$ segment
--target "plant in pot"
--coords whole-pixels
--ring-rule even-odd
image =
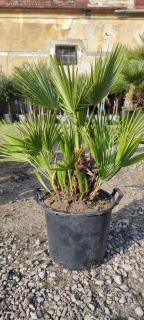
[[[144,159],[144,153],[136,155],[135,152],[140,142],[144,129],[144,119],[138,117],[132,122],[126,117],[113,125],[108,116],[94,115],[94,111],[87,119],[87,108],[92,105],[96,106],[107,94],[119,75],[122,64],[122,49],[118,47],[104,58],[98,58],[92,67],[89,75],[81,75],[73,68],[65,68],[51,58],[51,71],[44,65],[25,66],[16,70],[16,77],[19,84],[23,87],[24,93],[31,102],[50,109],[47,115],[42,112],[38,115],[34,115],[25,123],[16,124],[20,136],[12,136],[6,135],[4,142],[0,149],[1,160],[19,161],[31,164],[36,175],[44,190],[37,193],[39,203],[44,206],[48,233],[49,252],[54,261],[72,269],[81,269],[96,265],[102,261],[105,255],[112,209],[119,202],[123,195],[119,189],[113,189],[112,195],[101,189],[103,182],[110,180],[122,167],[128,166]],[[65,123],[56,117],[57,108],[61,109],[65,116]]]
[[[2,106],[4,103],[6,110],[7,108],[7,113],[3,113],[5,114],[3,115],[6,122],[9,123],[16,119],[16,114],[14,106],[14,101],[16,98],[18,94],[14,84],[14,82],[12,78],[8,78],[6,75],[2,74],[1,76],[0,74],[0,102]]]
[[[15,102],[16,107],[17,111],[16,117],[17,119],[17,121],[25,121],[26,120],[26,116],[24,112],[23,103],[20,99],[16,99]]]
[[[118,94],[123,93],[124,97],[124,104],[122,109],[122,113],[125,114],[129,111],[129,113],[130,118],[134,112],[136,116],[138,112],[140,117],[141,115],[138,111],[144,112],[144,37],[140,36],[141,40],[141,44],[137,47],[132,49],[129,49],[125,48],[124,53],[125,51],[125,56],[124,60],[123,69],[121,75],[118,80],[114,85],[112,89],[112,93]]]

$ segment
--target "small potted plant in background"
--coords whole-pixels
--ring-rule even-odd
[[[140,35],[141,43],[138,47],[131,49],[124,48],[124,60],[123,69],[120,76],[118,80],[114,85],[111,90],[111,93],[119,96],[123,96],[123,101],[122,114],[124,115],[128,112],[130,118],[135,112],[135,117],[139,112],[139,117],[144,111],[144,37]]]
[[[16,120],[16,107],[14,102],[18,94],[14,84],[14,82],[12,78],[8,78],[6,75],[2,74],[0,76],[0,101],[1,105],[4,105],[7,112],[4,113],[3,116],[5,120],[7,123],[11,123],[12,121]]]
[[[25,105],[25,104],[26,103],[19,99],[17,101],[16,99],[17,113],[16,117],[17,115],[17,120],[20,121],[26,121]]]
[[[48,233],[49,252],[54,261],[72,269],[81,269],[96,265],[102,261],[105,255],[112,208],[117,205],[123,196],[121,190],[114,188],[111,194],[102,189],[102,184],[110,179],[123,167],[134,164],[144,159],[144,153],[138,155],[134,154],[140,142],[144,129],[144,118],[135,117],[134,122],[130,124],[128,117],[124,117],[113,125],[112,121],[108,116],[91,113],[87,118],[87,111],[90,105],[97,106],[109,93],[113,85],[118,79],[121,72],[123,57],[123,50],[119,46],[105,57],[99,57],[91,68],[90,74],[82,75],[73,67],[64,67],[57,63],[55,59],[51,59],[50,71],[44,64],[30,65],[16,69],[16,79],[24,94],[31,103],[50,109],[47,115],[42,112],[38,115],[33,114],[26,123],[17,124],[20,135],[14,136],[6,135],[4,143],[0,148],[1,161],[8,160],[27,162],[31,165],[44,191],[37,192],[39,203],[44,206]],[[60,108],[65,116],[65,123],[55,116]]]

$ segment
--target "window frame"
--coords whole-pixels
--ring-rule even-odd
[[[77,65],[78,63],[77,45],[73,44],[56,44],[55,47],[55,55],[57,60],[59,64],[62,63],[64,65]],[[63,49],[63,51],[67,49],[67,50],[69,49],[70,50],[72,48],[76,49],[74,50],[74,54],[72,55],[67,54],[59,55],[57,51],[61,49],[62,51]],[[69,59],[73,57],[73,62],[71,61],[64,61],[63,59],[64,57],[68,59],[69,57]]]

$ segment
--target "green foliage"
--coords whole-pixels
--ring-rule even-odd
[[[17,125],[17,131],[20,135],[14,136],[6,135],[4,144],[0,148],[0,156],[2,160],[10,161],[14,160],[20,162],[26,162],[31,164],[37,177],[44,188],[49,192],[50,185],[55,192],[63,191],[76,193],[82,196],[91,196],[95,190],[97,190],[103,182],[109,180],[123,167],[134,164],[144,159],[144,153],[138,155],[134,155],[144,133],[144,115],[139,114],[131,119],[127,116],[113,125],[108,116],[99,114],[96,118],[92,118],[91,122],[87,121],[84,126],[79,127],[79,134],[81,138],[81,142],[79,150],[76,149],[75,138],[75,132],[73,126],[67,121],[64,126],[56,118],[55,113],[46,115],[42,113],[37,116],[33,115],[29,121]]]
[[[0,76],[0,103],[8,103],[13,100],[17,98],[18,96],[18,92],[15,86],[15,84],[13,78],[9,78],[5,75],[3,74],[1,75]]]
[[[123,69],[121,73],[121,75],[117,80],[112,87],[111,92],[112,93],[118,94],[122,92],[126,92],[126,93],[130,91],[130,94],[133,90],[133,94],[131,96],[130,102],[132,102],[134,93],[136,89],[140,89],[143,94],[144,92],[144,37],[140,36],[141,40],[141,44],[138,46],[134,48],[125,48],[124,51],[124,58]],[[129,93],[126,97],[126,101],[128,99]]]
[[[21,93],[24,99],[30,101],[32,104],[51,109],[55,109],[57,106],[57,96],[56,91],[53,85],[51,80],[50,71],[47,65],[47,64],[40,62],[40,63],[32,65],[28,63],[24,65],[24,66],[20,68],[16,68],[15,75],[15,84],[18,89]]]
[[[75,68],[65,67],[58,65],[54,59],[51,59],[51,66],[50,71],[42,65],[29,66],[21,69],[16,69],[16,80],[19,84],[27,98],[41,106],[49,107],[50,110],[47,115],[42,112],[37,115],[33,115],[28,121],[17,124],[17,135],[5,135],[5,140],[0,149],[0,153],[1,161],[13,161],[27,162],[32,166],[37,177],[44,188],[50,193],[50,185],[54,192],[69,192],[92,199],[102,183],[112,178],[122,167],[130,165],[144,159],[144,154],[139,155],[135,155],[136,150],[144,133],[144,115],[138,116],[130,120],[128,116],[115,123],[107,116],[101,113],[95,117],[93,113],[89,119],[86,118],[87,109],[93,102],[93,106],[102,100],[108,93],[114,83],[119,77],[121,70],[123,53],[121,48],[117,47],[110,55],[104,58],[100,57],[91,68],[91,75],[80,75]],[[63,123],[56,115],[58,107],[64,112],[65,122]]]
[[[135,112],[131,118],[128,112],[127,116],[122,118],[119,122],[114,125],[109,125],[109,120],[107,116],[103,117],[98,116],[95,120],[94,118],[91,123],[88,127],[83,127],[82,131],[84,139],[90,151],[90,153],[95,162],[97,169],[97,178],[103,181],[107,181],[111,179],[122,167],[125,167],[135,163],[140,160],[144,160],[144,153],[138,156],[134,156],[135,151],[136,151],[144,133],[144,114],[139,113],[135,116]]]
[[[88,100],[90,104],[95,106],[96,105],[104,98],[105,98],[110,91],[113,86],[119,79],[122,70],[123,62],[122,64],[123,56],[123,48],[119,46],[116,46],[115,50],[113,50],[111,54],[107,53],[106,57],[104,57],[100,56],[95,62],[94,66],[91,66],[90,80],[91,86],[88,96]]]
[[[85,109],[90,106],[99,103],[109,92],[113,84],[119,77],[122,66],[123,50],[121,46],[117,46],[111,53],[107,53],[106,57],[101,56],[95,60],[94,66],[91,66],[91,70],[90,75],[79,74],[77,68],[70,66],[65,67],[62,65],[57,64],[55,59],[51,58],[50,69],[46,64],[42,63],[35,64],[33,65],[27,64],[21,68],[16,68],[15,77],[15,82],[25,98],[26,98],[31,102],[37,105],[51,109],[60,109],[70,115],[78,116],[77,112],[85,115],[84,110]]]
[[[88,92],[89,88],[89,83],[88,78],[83,76],[79,75],[78,70],[74,66],[70,67],[68,65],[66,69],[61,63],[61,65],[57,64],[55,59],[51,58],[51,69],[52,79],[55,86],[57,90],[59,98],[59,105],[62,110],[69,114],[75,115],[78,110],[79,112],[79,109],[84,107],[83,104],[84,99]]]

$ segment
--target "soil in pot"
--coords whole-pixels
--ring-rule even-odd
[[[45,205],[54,210],[63,212],[68,213],[73,213],[77,214],[86,212],[98,212],[103,211],[110,208],[111,206],[111,199],[107,193],[103,190],[99,190],[99,191],[93,200],[87,199],[89,198],[81,199],[75,195],[68,194],[61,192],[58,194],[50,194],[45,196],[44,201]]]

